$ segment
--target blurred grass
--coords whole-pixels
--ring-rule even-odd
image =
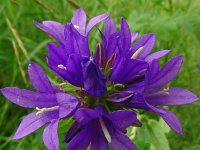
[[[47,72],[53,82],[56,78],[48,68],[45,61],[44,55],[47,51],[46,44],[52,40],[48,36],[33,25],[32,20],[42,21],[45,20],[54,20],[64,23],[70,20],[76,6],[82,6],[90,17],[108,11],[118,24],[121,16],[126,18],[131,27],[132,31],[137,31],[141,34],[148,33],[155,33],[157,37],[156,46],[154,50],[163,49],[171,49],[172,53],[166,58],[161,60],[163,63],[173,56],[181,54],[185,56],[183,67],[177,79],[170,85],[186,88],[194,92],[200,97],[200,73],[197,69],[200,56],[200,5],[199,0],[149,0],[99,0],[95,1],[81,0],[69,0],[76,3],[69,3],[69,1],[63,0],[52,1],[52,0],[9,0],[5,1],[0,1],[0,57],[0,88],[7,86],[15,86],[23,88],[31,88],[30,83],[25,84],[18,64],[19,60],[23,69],[26,73],[28,62],[27,56],[23,54],[23,49],[19,44],[19,39],[21,40],[31,60],[40,64]],[[28,113],[28,111],[12,104],[0,95],[0,149],[18,150],[33,149],[45,149],[41,137],[41,129],[35,133],[15,142],[10,140],[13,134],[24,115]],[[200,126],[200,119],[199,115],[200,109],[200,102],[186,106],[172,107],[171,109],[176,112],[182,123],[184,131],[184,135],[180,136],[171,131],[168,135],[169,142],[172,150],[186,150],[191,148],[200,143],[200,138],[199,134]],[[9,28],[7,18],[9,19],[19,36],[16,38]],[[19,55],[18,59],[13,48],[12,41],[15,41]],[[94,49],[94,43],[97,41],[91,41],[90,47]],[[27,73],[24,75],[28,78]],[[94,34],[95,38],[98,35]]]

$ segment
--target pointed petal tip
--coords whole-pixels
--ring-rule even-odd
[[[33,24],[37,24],[38,22],[36,20],[32,20]]]
[[[6,94],[7,90],[11,87],[7,87],[0,89],[0,93],[5,97],[6,97]]]

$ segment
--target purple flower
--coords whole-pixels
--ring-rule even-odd
[[[136,150],[137,148],[125,134],[126,130],[129,126],[141,126],[141,124],[137,119],[136,112],[132,109],[142,109],[146,111],[154,112],[164,119],[167,124],[177,133],[182,134],[182,127],[176,115],[161,106],[181,105],[195,102],[198,98],[192,92],[176,87],[168,87],[168,85],[178,74],[182,64],[182,56],[177,56],[168,61],[165,66],[161,69],[158,59],[164,56],[170,52],[169,50],[162,50],[151,54],[156,39],[154,34],[146,34],[137,39],[138,33],[131,31],[125,19],[121,18],[120,29],[117,30],[114,20],[106,13],[90,19],[86,27],[86,13],[80,8],[74,14],[71,20],[64,25],[53,21],[45,21],[41,23],[34,22],[36,26],[46,32],[56,40],[60,44],[49,43],[48,46],[47,62],[51,70],[55,72],[60,78],[69,83],[73,91],[73,96],[64,92],[60,87],[53,86],[48,79],[44,72],[37,64],[31,63],[28,70],[31,81],[37,92],[11,87],[0,89],[4,96],[12,102],[20,106],[27,108],[35,108],[36,112],[31,113],[24,118],[12,139],[19,139],[33,132],[42,126],[47,125],[43,133],[43,140],[47,148],[55,150],[59,149],[58,130],[58,126],[60,119],[64,120],[71,116],[74,122],[65,136],[65,140],[68,144],[65,150],[80,150],[84,149],[99,150],[106,150],[110,147],[114,150]],[[102,39],[101,43],[97,44],[94,55],[90,50],[88,41],[88,37],[91,29],[105,19],[104,32],[97,28],[100,34]],[[123,110],[126,108],[130,110]]]
[[[173,58],[161,69],[159,63],[157,59],[154,59],[150,65],[146,74],[145,81],[131,85],[124,91],[120,93],[113,94],[108,100],[119,105],[124,105],[135,108],[140,109],[142,109],[153,112],[157,114],[162,117],[169,126],[178,133],[182,135],[182,128],[180,123],[178,119],[175,114],[174,115],[171,111],[158,107],[161,106],[179,105],[191,103],[199,99],[191,92],[184,89],[174,87],[164,88],[164,86],[174,79],[177,75],[181,67],[182,61],[182,56],[178,56]]]
[[[80,150],[89,148],[91,150],[107,150],[108,148],[108,144],[111,146],[112,150],[136,150],[137,148],[132,142],[124,133],[127,127],[133,125],[138,122],[137,121],[136,113],[132,111],[126,110],[122,110],[114,111],[110,113],[107,113],[105,109],[101,106],[98,106],[93,109],[83,108],[78,109],[75,114],[75,119],[76,121],[73,127],[71,128],[76,129],[79,127],[77,133],[75,129],[75,134],[70,133],[70,135],[68,132],[66,139],[71,139],[66,149],[67,150]],[[69,137],[72,136],[73,135],[73,137]]]
[[[50,68],[59,76],[63,79],[75,86],[84,87],[85,92],[95,97],[103,96],[106,92],[105,79],[97,66],[95,62],[90,54],[90,51],[88,43],[88,35],[91,29],[95,26],[100,22],[104,20],[108,17],[108,13],[103,14],[95,17],[89,20],[87,27],[86,26],[86,15],[84,11],[80,7],[74,14],[72,18],[71,23],[67,23],[65,26],[61,24],[50,21],[44,21],[43,24],[35,23],[38,27],[49,34],[57,40],[61,45],[51,44],[48,45],[48,50],[49,54],[46,57]],[[95,81],[99,81],[98,85],[93,84],[89,84]],[[86,80],[88,73],[94,73]],[[90,70],[87,69],[88,66]]]
[[[48,149],[53,149],[58,150],[59,148],[58,135],[57,131],[59,120],[71,116],[79,105],[79,100],[75,97],[71,95],[56,89],[50,82],[47,77],[45,73],[39,65],[30,62],[28,70],[29,76],[32,84],[38,92],[28,91],[30,90],[21,89],[13,87],[8,87],[1,89],[2,94],[9,100],[14,103],[20,106],[27,108],[35,108],[37,112],[33,112],[29,114],[23,119],[16,132],[13,138],[14,140],[19,139],[33,132],[42,126],[46,124],[48,126],[44,129],[43,136],[43,140],[45,144]]]
[[[83,9],[81,8],[79,9],[77,9],[73,16],[71,20],[71,22],[76,30],[82,35],[84,36],[88,36],[89,33],[92,29],[94,27],[100,22],[106,19],[109,15],[108,13],[105,13],[94,17],[90,19],[86,27],[86,15]],[[34,24],[39,28],[50,35],[51,36],[58,41],[61,45],[65,45],[65,25],[62,24],[54,21],[44,21],[41,23],[37,23],[39,22],[34,21]]]

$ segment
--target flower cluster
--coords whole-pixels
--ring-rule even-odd
[[[120,23],[120,29],[116,29],[116,24],[108,13],[102,14],[90,19],[86,25],[87,18],[85,12],[80,7],[74,14],[71,21],[64,25],[53,21],[45,21],[41,23],[34,21],[34,24],[54,38],[60,44],[49,43],[48,46],[47,62],[51,70],[68,84],[73,87],[74,91],[68,91],[62,88],[62,85],[53,85],[49,80],[42,68],[38,64],[30,63],[28,69],[28,73],[31,81],[37,92],[21,89],[14,87],[8,87],[1,89],[2,94],[10,101],[22,107],[36,109],[23,119],[16,132],[13,139],[19,139],[33,132],[45,124],[46,126],[43,133],[43,140],[46,147],[51,150],[59,150],[58,126],[60,120],[65,120],[70,117],[74,120],[64,139],[67,144],[66,150],[84,150],[88,149],[95,150],[106,150],[110,147],[114,150],[136,150],[136,147],[126,135],[126,129],[130,126],[140,127],[142,125],[137,117],[137,109],[140,109],[157,114],[178,134],[182,134],[181,124],[175,114],[161,106],[181,105],[194,102],[198,99],[193,93],[184,89],[175,87],[169,87],[169,84],[178,74],[182,64],[182,56],[177,56],[169,60],[161,69],[158,59],[168,54],[171,50],[163,50],[153,53],[151,53],[155,43],[155,34],[146,34],[138,38],[136,32],[131,32],[126,20],[122,18]],[[104,31],[97,30],[101,37],[101,41],[97,46],[93,55],[89,48],[88,36],[91,30],[100,22],[105,20]]]

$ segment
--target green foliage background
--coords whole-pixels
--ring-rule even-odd
[[[22,49],[17,40],[21,40],[28,53],[30,60],[39,63],[45,70],[55,84],[58,80],[48,68],[43,55],[47,52],[46,44],[52,40],[48,36],[33,25],[32,20],[42,21],[45,20],[54,20],[64,23],[69,21],[77,6],[83,7],[87,13],[89,17],[97,15],[104,12],[109,12],[114,19],[119,24],[120,17],[124,17],[128,22],[131,27],[132,31],[137,31],[141,35],[145,33],[155,33],[157,37],[155,51],[161,49],[171,49],[172,51],[167,57],[160,61],[164,63],[170,58],[179,54],[184,55],[184,63],[180,73],[176,80],[172,82],[170,86],[177,86],[185,88],[194,92],[200,97],[200,73],[197,68],[200,67],[200,0],[110,0],[53,0],[2,0],[0,3],[0,88],[7,86],[14,86],[32,89],[30,83],[25,83],[28,79],[26,71],[29,62],[23,53]],[[0,95],[0,149],[19,150],[34,149],[36,150],[45,148],[42,142],[42,129],[35,133],[17,141],[12,141],[12,135],[18,126],[24,115],[31,111],[19,107],[12,104]],[[180,136],[172,131],[166,133],[169,143],[172,150],[199,150],[200,136],[199,137],[200,125],[200,119],[199,115],[200,109],[200,102],[185,106],[170,107],[179,117],[184,129],[184,134]],[[136,143],[141,149],[148,150],[148,144],[152,142],[148,136],[144,136],[146,147],[142,147],[143,144],[138,138]],[[98,34],[92,31],[90,42],[91,49],[95,48],[94,44],[98,41],[92,39],[99,39]],[[19,35],[16,39],[8,25],[9,20]],[[15,41],[19,55],[19,61],[14,52],[12,41]],[[149,127],[144,127],[144,130],[138,131],[138,135],[144,135],[144,131]],[[153,122],[151,133],[155,131],[157,124]],[[61,123],[64,130],[67,130],[67,125]],[[25,78],[21,74],[25,71]],[[19,62],[21,65],[21,72],[19,67]],[[155,135],[156,138],[163,138]]]

